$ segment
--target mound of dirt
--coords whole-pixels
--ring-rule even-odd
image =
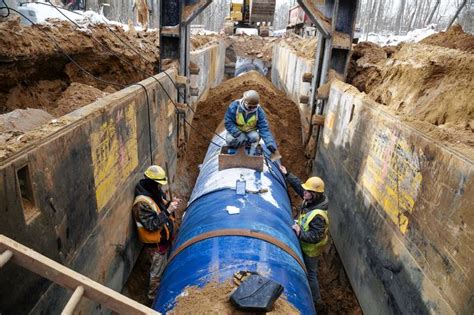
[[[59,117],[77,109],[83,106],[90,104],[100,98],[105,96],[109,94],[91,86],[79,83],[74,82],[62,93],[61,97],[57,100],[55,108],[51,110],[51,113],[57,117]]]
[[[184,294],[177,299],[177,303],[174,309],[166,314],[214,314],[237,315],[250,314],[246,312],[239,311],[234,308],[229,300],[229,296],[236,287],[232,282],[219,283],[215,282],[211,282],[202,288],[196,287],[195,286],[186,288]],[[300,314],[286,299],[283,295],[277,299],[271,311],[266,314]]]
[[[228,48],[233,50],[235,52],[236,56],[250,58],[258,58],[266,62],[271,62],[273,51],[273,45],[279,40],[275,38],[243,35],[239,35],[237,36],[229,36],[226,41]]]
[[[369,80],[381,80],[380,76],[378,63],[385,61],[387,58],[387,53],[383,48],[376,44],[371,42],[362,42],[357,45],[353,49],[347,77],[347,81],[356,87],[361,91],[366,91],[366,85]]]
[[[214,34],[210,35],[200,35],[199,34],[191,36],[191,50],[196,50],[204,48],[207,46],[217,42],[223,38],[219,35]]]
[[[285,94],[274,87],[267,79],[256,72],[250,72],[238,77],[228,80],[216,88],[211,90],[206,100],[198,103],[193,125],[200,131],[191,130],[186,153],[179,161],[177,178],[180,178],[181,196],[189,196],[199,171],[198,165],[203,161],[210,140],[214,136],[213,132],[220,124],[229,105],[233,100],[241,98],[245,91],[253,89],[259,92],[262,106],[265,111],[283,158],[282,160],[285,165],[289,165],[290,170],[298,176],[304,177],[306,173],[305,167],[306,161],[302,142],[300,118],[297,105],[287,98]],[[298,197],[294,194],[294,201],[299,202]]]
[[[354,51],[348,81],[362,91],[368,94],[372,99],[381,104],[416,128],[426,133],[469,156],[474,158],[474,91],[474,82],[471,77],[474,72],[474,55],[468,52],[436,46],[423,44],[404,44],[387,59],[385,51],[374,44],[360,43]]]
[[[303,38],[292,33],[289,37],[285,37],[282,41],[285,45],[291,48],[298,56],[310,59],[314,59],[316,54],[317,39],[316,37],[310,38]]]
[[[46,110],[52,106],[61,95],[63,91],[67,88],[67,84],[61,80],[42,80],[28,85],[21,83],[10,90],[7,97],[4,112],[7,112],[15,109],[38,108]]]
[[[431,45],[461,50],[467,52],[474,53],[474,35],[464,32],[461,25],[457,24],[448,29],[446,32],[440,32],[432,35],[422,40],[421,43]]]
[[[56,102],[61,95],[72,82],[81,83],[102,90],[112,85],[119,88],[142,80],[152,75],[159,58],[156,43],[159,36],[158,32],[140,32],[136,33],[126,32],[120,27],[111,24],[110,31],[105,24],[88,25],[87,28],[78,28],[68,21],[49,20],[47,24],[32,26],[21,25],[18,19],[12,19],[0,23],[0,90],[0,113],[8,112],[17,108],[41,108],[51,113],[53,108],[57,107]],[[77,108],[75,103],[54,111],[53,115],[66,114],[66,108],[73,109]],[[90,75],[79,69],[78,65],[100,79],[96,80]],[[76,64],[63,54],[61,50],[73,58]],[[92,100],[98,95],[96,91],[90,95]],[[116,85],[101,80],[116,83]],[[128,46],[133,47],[134,51]]]

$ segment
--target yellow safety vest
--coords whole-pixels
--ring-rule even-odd
[[[238,110],[237,108],[236,115],[236,123],[238,128],[243,132],[247,133],[251,131],[257,130],[257,126],[258,116],[257,111],[258,113],[258,108],[253,114],[246,122],[245,120],[243,112]]]
[[[325,235],[323,239],[319,242],[315,244],[313,243],[308,243],[300,240],[300,242],[303,253],[310,257],[315,257],[320,255],[327,244],[329,240],[328,229],[329,231],[329,219],[327,213],[327,211],[323,210],[316,209],[300,215],[298,220],[298,224],[302,227],[304,231],[308,231],[310,222],[317,216],[321,216],[326,222],[326,225],[324,233]]]
[[[164,224],[162,228],[156,231],[149,231],[140,223],[138,213],[134,213],[133,217],[138,231],[138,235],[141,242],[146,243],[159,243],[162,239],[163,235],[167,241],[170,239],[170,228],[168,227],[168,223]],[[158,206],[151,197],[140,195],[135,198],[133,205],[134,206],[137,204],[142,202],[148,204],[150,208],[158,214],[161,212]],[[173,224],[172,220],[170,220],[169,224]]]

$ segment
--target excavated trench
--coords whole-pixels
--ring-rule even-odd
[[[292,172],[303,179],[307,177],[306,162],[301,136],[301,128],[298,108],[295,103],[288,99],[285,94],[274,87],[272,83],[256,72],[251,72],[226,81],[219,86],[211,90],[206,100],[198,103],[196,114],[192,123],[197,130],[191,132],[185,154],[179,159],[175,183],[173,185],[174,193],[182,198],[185,204],[188,200],[199,172],[199,166],[203,160],[213,134],[210,130],[215,130],[222,121],[226,110],[231,101],[241,97],[244,91],[251,89],[257,90],[261,97],[261,103],[265,110],[273,132],[283,157],[282,162]],[[319,269],[322,298],[327,304],[331,314],[359,314],[361,311],[344,271],[342,264],[334,247],[332,245],[330,251],[323,256]],[[147,277],[148,268],[145,253],[141,254],[126,286],[124,292],[131,297],[143,303],[150,303],[146,299]],[[210,311],[209,295],[215,294],[215,287],[211,286],[199,295],[199,302],[193,299],[180,301],[178,306],[184,310],[192,307],[199,312]],[[290,189],[293,208],[297,207],[302,200]],[[225,300],[219,309],[231,314],[231,308],[226,308]],[[178,210],[178,218],[182,215],[184,208]],[[195,305],[201,305],[198,310]]]
[[[103,25],[89,25],[86,30],[78,31],[71,24],[64,22],[49,23],[38,28],[21,26],[17,20],[0,23],[0,157],[11,141],[20,135],[54,118],[59,117],[119,89],[148,77],[143,71],[152,74],[159,58],[156,48],[158,40],[157,33],[145,33],[125,32],[117,27],[113,27],[120,40]],[[473,37],[454,29],[446,34],[433,36],[418,44],[384,48],[364,43],[358,45],[355,49],[349,73],[349,82],[417,128],[437,137],[448,145],[472,156],[474,119],[472,77]],[[209,129],[214,130],[221,122],[228,104],[234,99],[239,98],[245,90],[254,89],[258,91],[283,157],[281,162],[302,179],[308,175],[301,137],[301,127],[297,106],[267,80],[254,72],[229,80],[211,90],[206,100],[198,103],[193,125],[200,131],[191,131],[186,153],[178,160],[178,172],[173,187],[174,193],[182,198],[185,205],[189,198],[212,134]],[[319,273],[322,296],[328,306],[330,314],[360,314],[361,310],[346,276],[335,247],[331,246],[330,250],[322,257]],[[146,294],[149,264],[142,252],[123,292],[136,300],[148,305]],[[227,44],[234,46],[236,55],[266,60],[272,57],[268,49],[275,40],[268,40],[257,50],[243,37],[237,37]],[[286,43],[302,53],[314,52],[314,41],[295,45],[291,39],[285,39]],[[99,81],[79,70],[61,51],[65,52],[90,73],[104,80],[119,83],[116,85]],[[202,48],[213,39],[193,39],[194,49]],[[139,48],[142,57],[138,56],[121,41]],[[294,193],[290,191],[294,208],[300,201]],[[55,37],[59,48],[43,32]],[[36,109],[30,112],[20,110],[28,108]],[[183,206],[178,212],[180,218],[184,210]],[[417,86],[411,82],[421,82]],[[438,46],[451,48],[446,50]]]

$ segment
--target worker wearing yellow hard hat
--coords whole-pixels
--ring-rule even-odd
[[[329,241],[329,229],[328,206],[329,201],[325,193],[325,188],[324,181],[318,177],[310,177],[303,184],[298,177],[291,173],[281,164],[280,169],[287,181],[303,200],[298,212],[298,220],[291,226],[299,240],[303,254],[303,258],[307,269],[308,280],[317,312],[322,314],[327,310],[321,298],[317,276],[319,260],[319,257]]]
[[[137,228],[139,240],[144,243],[145,248],[151,261],[149,284],[148,298],[153,300],[162,274],[167,263],[167,256],[171,243],[175,229],[174,222],[174,212],[178,205],[179,199],[172,201],[168,199],[162,187],[168,183],[168,179],[166,173],[163,168],[157,165],[151,165],[144,171],[144,179],[140,180],[135,189],[135,199],[133,204],[132,213]]]
[[[165,172],[162,167],[155,165],[151,165],[153,166],[148,167],[144,174],[146,178],[153,180],[162,185],[166,185],[167,183],[167,177]]]

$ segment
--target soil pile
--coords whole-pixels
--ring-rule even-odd
[[[386,60],[387,54],[383,48],[372,42],[362,42],[355,46],[353,50],[348,72],[347,81],[356,87],[361,91],[366,91],[366,85],[369,79],[374,80],[380,80],[380,73],[378,63]]]
[[[404,44],[388,58],[384,57],[385,51],[374,44],[360,43],[354,52],[348,81],[367,94],[377,102],[384,105],[392,112],[408,122],[416,128],[425,132],[437,139],[469,156],[474,157],[474,96],[474,82],[471,77],[474,72],[474,55],[464,51],[423,44]]]
[[[236,287],[232,282],[221,283],[211,282],[202,288],[196,287],[187,287],[184,294],[177,299],[177,303],[174,309],[166,314],[214,314],[237,315],[250,314],[247,312],[242,312],[235,309],[229,300],[229,298],[232,292]],[[283,296],[277,299],[272,310],[266,314],[300,314]]]
[[[449,48],[456,49],[472,53],[474,53],[474,35],[464,32],[461,25],[457,24],[448,29],[446,32],[440,32],[432,35],[422,40],[421,43],[430,45],[434,45]]]
[[[289,170],[301,177],[306,176],[305,166],[306,162],[301,136],[301,127],[298,108],[283,92],[278,90],[265,78],[256,72],[252,71],[236,78],[231,79],[216,88],[211,90],[206,100],[198,103],[193,125],[198,130],[191,130],[186,153],[179,161],[177,178],[180,178],[181,195],[189,196],[199,172],[199,166],[202,162],[209,145],[209,141],[214,135],[213,131],[219,126],[229,105],[233,100],[241,98],[244,92],[250,89],[254,89],[260,94],[261,104],[265,112],[283,158],[283,163],[288,166]],[[298,200],[295,194],[294,201]]]
[[[155,43],[158,39],[158,32],[139,32],[134,35],[117,26],[111,25],[109,30],[105,24],[88,25],[87,28],[78,28],[68,21],[49,20],[48,23],[35,26],[25,26],[20,24],[18,19],[11,19],[5,22],[0,23],[0,58],[2,62],[0,66],[0,113],[8,112],[17,108],[42,108],[49,112],[56,107],[56,102],[66,89],[74,82],[81,83],[102,90],[112,85],[119,87],[140,81],[152,74],[159,58]],[[61,51],[73,58],[77,64],[100,79],[116,83],[117,85],[97,80],[82,71],[68,58]],[[54,115],[60,115],[67,112],[55,111]],[[126,45],[130,46],[141,54],[141,57]],[[70,106],[72,111],[76,106]]]
[[[316,37],[310,38],[303,38],[295,34],[291,34],[290,36],[283,39],[282,42],[287,46],[291,48],[298,56],[310,59],[314,59],[316,54],[317,39]]]
[[[100,98],[109,94],[91,86],[84,84],[74,82],[62,93],[61,97],[57,100],[55,108],[51,110],[52,114],[58,117],[68,113],[76,109],[89,104]]]
[[[227,46],[228,44],[228,49],[233,50],[237,56],[241,57],[252,58],[257,58],[261,59],[266,62],[271,62],[273,51],[273,45],[279,40],[275,38],[254,36],[242,35],[238,35],[234,36],[229,36],[226,41]]]
[[[191,36],[191,50],[196,50],[204,48],[209,45],[211,45],[217,42],[222,39],[222,36],[216,34],[208,35],[200,35],[199,34]]]

